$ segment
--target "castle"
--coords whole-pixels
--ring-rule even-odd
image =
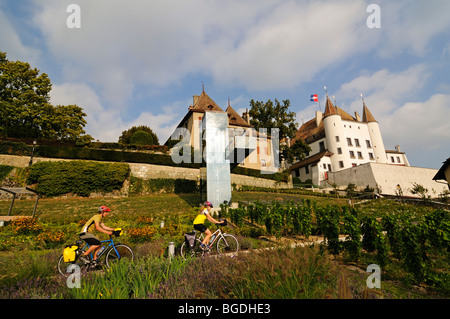
[[[410,166],[405,153],[400,151],[399,145],[395,150],[386,150],[383,141],[378,122],[374,118],[363,100],[363,116],[361,117],[357,112],[352,116],[331,102],[328,96],[327,97],[324,113],[317,111],[315,117],[301,126],[296,135],[291,141],[291,145],[300,139],[306,142],[310,146],[311,151],[304,160],[294,163],[289,169],[293,177],[299,177],[301,181],[311,180],[314,185],[323,185],[328,178],[329,172],[336,172],[370,162],[394,165]]]

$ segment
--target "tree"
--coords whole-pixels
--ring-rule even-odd
[[[0,135],[8,137],[27,138],[67,139],[74,140],[81,139],[85,132],[83,128],[86,124],[84,117],[87,115],[77,105],[62,106],[53,107],[50,103],[50,93],[52,85],[48,75],[44,73],[40,74],[40,70],[31,68],[30,64],[22,61],[9,61],[6,57],[6,52],[0,52]]]
[[[260,101],[254,101],[253,98],[250,102],[251,107],[249,114],[251,117],[250,124],[254,126],[257,131],[261,128],[266,128],[269,135],[272,128],[278,128],[280,140],[288,138],[292,139],[295,135],[298,129],[295,112],[289,111],[290,103],[290,99],[284,100],[283,99],[281,104],[276,98],[273,103],[270,99],[266,102]],[[300,160],[304,158],[306,153],[310,151],[310,149],[308,145],[302,141],[297,141],[290,147],[283,144],[280,145],[280,155],[289,162],[293,162],[295,159]]]
[[[159,141],[157,135],[153,132],[151,128],[147,126],[142,125],[140,126],[134,126],[128,130],[122,132],[122,134],[119,138],[118,142],[124,144],[129,145],[133,144],[142,145],[159,145]]]

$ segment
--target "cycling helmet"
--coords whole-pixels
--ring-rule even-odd
[[[204,202],[203,206],[210,206],[212,208],[213,207],[212,203],[208,202],[210,201],[205,201],[207,202]]]
[[[111,210],[106,206],[101,206],[98,208],[98,212],[99,214],[105,212],[110,212]]]

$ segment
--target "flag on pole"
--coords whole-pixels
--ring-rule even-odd
[[[312,95],[311,94],[310,101],[314,102],[318,102],[318,95],[316,94]]]

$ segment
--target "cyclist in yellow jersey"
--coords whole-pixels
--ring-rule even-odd
[[[102,221],[103,218],[106,217],[111,210],[107,206],[102,206],[98,208],[98,214],[95,215],[85,223],[79,235],[81,239],[88,243],[90,246],[88,250],[82,254],[82,258],[87,256],[94,251],[94,256],[93,261],[95,265],[97,258],[97,254],[100,248],[101,244],[100,240],[91,232],[95,229],[100,232],[104,233],[108,235],[112,235],[114,230],[114,229],[106,226]]]
[[[209,247],[209,240],[212,234],[211,232],[204,224],[207,218],[210,222],[211,222],[215,224],[222,224],[222,222],[220,222],[214,219],[209,213],[211,209],[213,206],[210,202],[206,201],[203,205],[203,207],[195,219],[193,223],[194,225],[194,229],[195,229],[206,234],[202,242],[201,247],[201,248],[205,249],[203,248]]]

